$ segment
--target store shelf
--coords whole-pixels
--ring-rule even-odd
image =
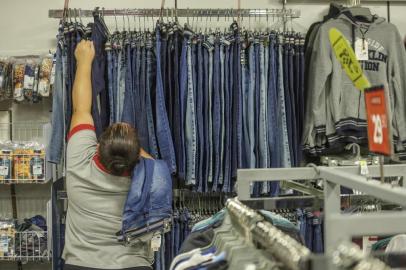
[[[23,262],[36,261],[36,262],[40,261],[44,262],[46,261],[50,261],[50,253],[48,249],[47,232],[39,232],[34,231],[30,232],[16,232],[13,234],[8,236],[10,240],[7,248],[8,252],[4,254],[0,254],[0,261],[19,261]],[[4,235],[2,236],[0,237],[5,237]]]

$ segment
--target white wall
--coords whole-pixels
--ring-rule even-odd
[[[48,9],[59,9],[63,7],[63,0],[38,0],[34,1],[22,0],[0,0],[0,56],[12,55],[41,54],[46,52],[50,49],[54,48],[56,31],[57,33],[58,20],[48,18]],[[92,9],[96,6],[108,8],[156,8],[160,7],[161,0],[89,0],[85,1],[75,0],[70,0],[70,7],[75,8]],[[311,23],[319,19],[326,12],[328,5],[328,1],[319,1],[319,4],[309,3],[315,1],[304,1],[297,0],[291,1],[295,4],[288,4],[288,8],[300,9],[302,13],[301,18],[294,20],[293,24],[295,29],[305,32]],[[179,8],[237,8],[237,0],[178,0],[178,4]],[[406,2],[399,4],[391,4],[391,21],[397,25],[402,35],[406,36]],[[279,0],[241,0],[242,8],[280,8],[281,5]],[[386,3],[380,4],[366,5],[370,7],[374,13],[386,17],[387,12]],[[114,18],[107,19],[109,25],[114,29]],[[173,7],[173,0],[165,2],[167,7]],[[251,24],[252,26],[260,22],[251,18]],[[212,19],[212,25],[218,25],[216,19]],[[118,21],[120,28],[123,20],[119,18]],[[244,23],[248,26],[248,19],[244,19]],[[265,24],[265,19],[261,19],[261,23]],[[224,25],[224,18],[220,18]],[[201,24],[205,24],[204,19]]]

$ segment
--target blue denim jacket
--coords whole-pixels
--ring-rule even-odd
[[[162,160],[157,160],[142,158],[134,169],[130,188],[124,208],[122,228],[123,233],[131,229],[136,229],[144,227],[152,223],[171,217],[172,213],[172,181],[170,172],[166,163]]]

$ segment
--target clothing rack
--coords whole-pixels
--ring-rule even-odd
[[[202,17],[211,17],[217,18],[224,17],[228,18],[247,17],[281,17],[285,19],[298,18],[300,17],[300,10],[284,9],[188,9],[190,8],[182,9],[175,9],[171,8],[159,9],[104,9],[104,8],[99,10],[103,17],[104,16],[126,16],[149,17],[185,17],[189,18]],[[95,10],[70,9],[67,10],[67,17],[75,17],[79,18],[84,17],[93,17]],[[64,14],[64,9],[51,9],[48,13],[48,18],[55,18],[62,19]]]
[[[307,261],[311,253],[310,250],[305,247],[289,236],[280,231],[269,222],[264,220],[264,218],[256,212],[243,204],[236,199],[229,199],[226,204],[226,207],[233,223],[242,230],[240,232],[248,236],[248,240],[251,240],[255,243],[259,243],[276,258],[283,263],[286,269],[296,270],[303,269],[302,267]]]
[[[242,203],[236,198],[227,200],[226,206],[227,211],[230,216],[233,227],[236,229],[250,241],[255,244],[259,244],[265,251],[270,253],[277,261],[283,263],[283,269],[296,270],[312,270],[327,269],[331,270],[338,269],[375,269],[387,270],[391,269],[379,260],[371,257],[365,257],[362,251],[354,244],[340,244],[334,248],[334,256],[314,255],[308,249],[289,236],[280,231],[269,222],[264,220],[262,216]]]
[[[369,172],[368,177],[362,176],[359,174],[360,168],[356,166],[342,167],[324,167],[320,166],[297,168],[259,169],[246,169],[238,170],[237,175],[237,191],[238,197],[241,201],[272,200],[272,198],[250,198],[250,184],[253,182],[261,182],[285,180],[303,180],[324,179],[325,240],[325,248],[327,253],[331,253],[340,243],[350,241],[353,236],[368,235],[391,235],[405,232],[404,224],[406,223],[406,211],[368,213],[355,215],[341,214],[341,202],[340,185],[355,189],[378,198],[384,201],[390,202],[402,206],[406,206],[406,189],[403,187],[399,187],[373,180],[368,180],[369,177],[380,177],[379,165],[368,166]],[[405,180],[406,172],[406,165],[384,165],[385,176],[402,176]]]

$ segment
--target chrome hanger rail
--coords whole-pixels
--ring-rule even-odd
[[[188,18],[197,17],[235,17],[233,18],[242,17],[263,17],[270,16],[288,18],[299,18],[301,14],[300,10],[286,9],[190,9],[188,8],[184,9],[166,8],[164,9],[100,9],[101,16],[120,16],[159,17],[190,17]],[[93,16],[95,10],[85,10],[73,8],[69,8],[66,15],[72,17],[94,17]],[[48,13],[48,18],[63,18],[64,14],[64,9],[51,9]]]

